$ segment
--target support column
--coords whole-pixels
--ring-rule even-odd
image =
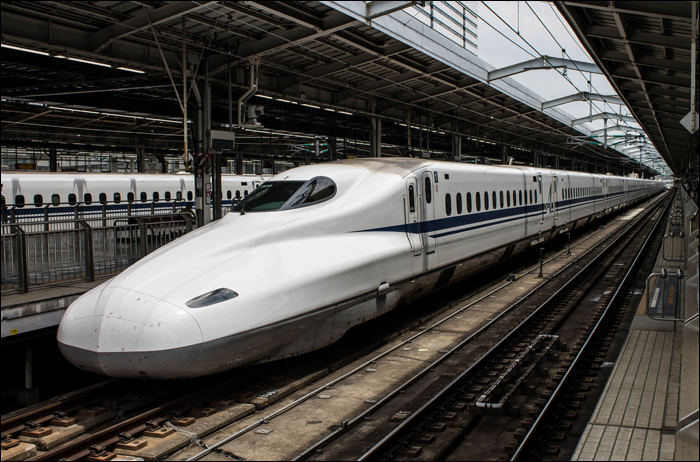
[[[555,169],[560,169],[560,160],[559,156],[555,156]]]
[[[370,157],[381,157],[381,120],[377,117],[370,117],[370,129],[369,133],[370,149]]]
[[[118,172],[118,159],[117,159],[112,156],[110,156],[109,161],[109,169],[110,173],[114,173]]]
[[[508,161],[508,156],[509,148],[507,145],[503,145],[505,146],[502,146],[502,163],[503,165],[507,165]]]
[[[49,150],[48,157],[49,155],[49,160],[50,172],[57,172],[58,170],[58,164],[57,151],[55,147],[51,147]]]
[[[238,175],[242,175],[244,172],[243,161],[243,157],[241,153],[239,151],[237,146],[236,148],[235,169],[235,174]]]
[[[337,151],[336,153],[337,145],[337,138],[333,136],[334,137],[328,137],[327,142],[329,150],[329,161],[333,161],[337,159]]]
[[[40,397],[38,388],[33,388],[33,353],[31,348],[25,348],[25,387],[17,392],[17,396],[18,404],[25,407],[38,402]]]
[[[222,206],[223,191],[222,188],[222,163],[225,157],[220,153],[216,153],[211,156],[212,167],[213,193],[213,220],[217,220],[223,217]]]
[[[137,169],[138,173],[144,173],[146,169],[145,164],[146,166],[145,157],[145,151],[143,147],[141,146],[136,146],[135,148],[137,155]]]
[[[452,132],[452,160],[455,162],[461,162],[461,149],[462,139],[460,134],[456,132]]]

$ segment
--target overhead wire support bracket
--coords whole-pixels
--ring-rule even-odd
[[[588,72],[598,74],[602,73],[596,64],[565,59],[542,55],[540,57],[488,72],[487,79],[487,83],[513,75],[532,70],[539,70],[555,68],[576,69],[584,72]]]
[[[596,93],[586,92],[581,92],[541,103],[541,110],[575,101],[599,101],[614,104],[625,104],[620,98],[615,95],[601,95]]]

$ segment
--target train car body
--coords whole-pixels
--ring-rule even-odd
[[[194,202],[194,184],[193,175],[186,174],[76,173],[26,173],[2,173],[2,206],[5,214],[9,208],[18,221],[44,217],[46,212],[52,219],[61,218],[75,218],[74,207],[79,206],[81,213],[78,217],[88,216],[105,208],[108,215],[124,212],[128,209],[132,212],[154,212],[172,210],[173,204],[177,202],[180,208],[187,204]],[[253,176],[229,175],[222,175],[222,207],[231,207],[263,182],[265,178]]]
[[[381,159],[346,160],[288,170],[265,183],[222,219],[186,235],[150,254],[116,277],[84,295],[69,307],[59,327],[58,342],[65,357],[79,368],[111,376],[163,379],[201,376],[248,364],[295,356],[336,342],[349,328],[383,314],[404,303],[461,280],[474,273],[616,209],[658,193],[664,186],[651,181],[524,167],[473,165],[413,159]]]

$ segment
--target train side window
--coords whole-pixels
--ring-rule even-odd
[[[155,191],[154,191],[152,196],[153,198],[153,202],[158,202],[159,200],[159,192]]]
[[[500,204],[500,208],[504,208],[504,196],[503,191],[500,191],[499,194]]]
[[[467,213],[471,213],[472,211],[472,198],[471,193],[467,193],[466,197]]]
[[[177,191],[176,194],[176,200],[178,201],[182,201],[183,199],[182,191]]]
[[[462,197],[461,193],[457,193],[456,198],[456,206],[457,214],[462,214]]]
[[[165,194],[165,199],[166,201],[170,201],[172,197],[170,191],[166,191]]]
[[[497,195],[495,191],[493,191],[492,194],[492,202],[493,208],[494,210],[498,208],[497,205]]]
[[[85,193],[84,196],[84,203],[87,205],[91,205],[92,203],[92,197],[91,193]]]
[[[240,190],[236,190],[235,195],[236,198],[239,199],[241,198],[241,195]]]
[[[409,185],[409,209],[410,213],[414,213],[415,211],[415,192],[414,187],[413,185]]]
[[[135,201],[135,197],[133,192],[128,192],[127,195],[127,200],[129,203],[133,203]]]
[[[117,204],[121,202],[121,196],[119,192],[115,192],[113,196],[114,202],[114,203],[118,203]]]
[[[445,206],[446,214],[447,216],[451,216],[452,211],[451,196],[450,194],[446,194],[445,199]]]
[[[488,192],[485,192],[484,195],[484,210],[489,210],[489,196]]]
[[[509,207],[510,207],[511,203],[510,205],[510,195],[507,191],[506,193],[506,206]]]
[[[535,189],[534,194],[534,201],[536,205],[538,200],[537,196],[537,192]]]
[[[227,199],[232,199],[232,194],[231,190],[227,190]]]
[[[518,195],[519,197],[519,205],[522,206],[523,204],[523,197],[522,190],[520,190]]]
[[[429,176],[425,176],[425,197],[426,203],[430,204],[432,200],[432,191],[431,180]]]
[[[43,199],[42,195],[38,194],[37,193],[34,197],[34,206],[37,207],[41,207],[43,204]]]
[[[57,206],[59,206],[61,202],[59,194],[53,194],[52,197],[52,205]]]
[[[244,190],[244,197],[247,197],[249,193],[249,192],[248,190]]]
[[[517,207],[517,197],[516,190],[513,190],[512,193],[512,200],[514,208],[516,205]]]
[[[140,194],[140,198],[141,202],[147,202],[148,199],[147,194],[146,192],[141,192]]]
[[[107,197],[106,193],[100,193],[99,196],[99,200],[101,204],[106,204],[107,202]]]
[[[532,190],[529,190],[529,203],[532,204],[533,202],[533,197],[532,192],[533,194]]]
[[[479,212],[481,209],[481,197],[479,192],[477,192],[475,198],[476,207],[476,211]]]
[[[187,191],[187,199],[188,201],[192,201],[193,199],[193,195],[192,191]]]
[[[21,208],[25,206],[25,199],[23,195],[16,195],[15,198],[15,205],[17,208]]]

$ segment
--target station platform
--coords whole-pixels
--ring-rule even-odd
[[[667,224],[662,245],[622,350],[593,414],[582,435],[571,460],[583,461],[590,460],[614,461],[633,460],[698,460],[698,291],[698,219],[697,208],[682,190],[674,202],[671,218]],[[660,275],[665,268],[666,278]]]
[[[3,338],[26,333],[58,325],[67,307],[75,300],[89,290],[104,282],[108,278],[102,278],[93,282],[78,281],[61,285],[35,289],[27,293],[6,294],[1,297],[1,337]]]

